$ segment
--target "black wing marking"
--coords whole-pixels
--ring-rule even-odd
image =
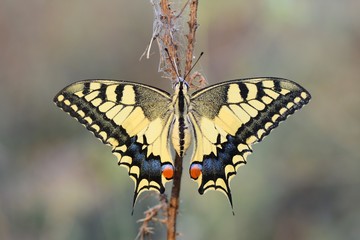
[[[273,129],[288,116],[308,102],[311,97],[309,93],[299,85],[289,80],[276,78],[255,78],[229,81],[214,85],[198,91],[193,94],[191,99],[189,116],[193,126],[196,145],[194,151],[190,168],[190,176],[199,183],[199,193],[202,194],[210,189],[219,190],[226,194],[232,207],[232,198],[229,183],[239,166],[246,163],[246,157],[252,152],[251,144],[261,141]]]
[[[171,121],[173,113],[168,110],[171,100],[169,94],[158,89],[144,85],[130,82],[111,80],[85,80],[69,85],[61,91],[54,97],[54,103],[75,118],[104,143],[112,146],[112,151],[118,159],[118,164],[127,168],[130,176],[135,182],[135,186],[133,207],[138,196],[142,191],[153,189],[161,193],[165,191],[164,183],[173,178],[168,174],[164,176],[164,169],[173,169],[172,159],[167,140]]]

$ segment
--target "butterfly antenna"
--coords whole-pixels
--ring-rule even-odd
[[[177,66],[176,68],[175,60],[174,62],[171,58],[171,56],[168,49],[166,47],[165,50],[170,60],[170,62],[172,66],[175,71],[178,78],[180,77],[179,74]]]
[[[184,77],[185,80],[186,78],[191,72],[196,65],[199,61],[202,56],[203,56],[204,52],[201,52],[199,56],[193,65],[190,69],[186,74]]]

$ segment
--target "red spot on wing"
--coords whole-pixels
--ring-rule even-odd
[[[173,178],[174,174],[174,167],[170,164],[166,164],[162,166],[162,174],[165,178],[169,180]]]
[[[199,178],[198,177],[202,174],[202,165],[197,163],[193,163],[190,168],[190,174],[191,178],[195,180]]]

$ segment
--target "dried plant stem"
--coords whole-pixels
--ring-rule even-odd
[[[183,159],[176,154],[174,163],[175,169],[171,194],[168,207],[167,232],[167,240],[175,240],[177,235],[176,226],[178,212],[179,206],[179,199],[181,186],[182,164]],[[190,0],[190,19],[188,22],[189,30],[189,34],[185,36],[187,36],[188,41],[186,53],[185,74],[189,72],[191,68],[195,39],[195,34],[197,26],[197,12],[198,0]],[[170,37],[166,39],[169,47],[170,56],[175,60],[177,66],[179,66],[179,56],[177,50],[178,46],[171,42],[172,38]],[[174,17],[169,7],[167,0],[161,0],[163,10],[166,16],[168,16],[168,21],[170,21],[172,17]],[[169,60],[172,61],[172,59]]]
[[[160,65],[159,69],[163,72],[165,77],[170,78],[174,81],[178,81],[178,77],[182,75],[179,68],[181,59],[185,59],[185,72],[187,80],[191,77],[189,73],[192,64],[195,41],[195,34],[198,26],[197,19],[198,0],[188,0],[178,14],[172,9],[172,3],[168,0],[160,0],[155,2],[151,0],[154,7],[155,16],[154,25],[154,32],[150,44],[143,55],[149,56],[149,53],[152,42],[156,39],[159,47],[160,55]],[[172,189],[170,199],[167,206],[167,217],[166,221],[167,227],[167,240],[175,240],[178,234],[176,230],[176,225],[179,206],[179,200],[181,184],[182,166],[183,159],[176,154],[174,165],[174,172]],[[139,234],[140,239],[145,236],[151,234],[153,229],[149,226],[149,222],[158,220],[156,217],[161,207],[157,206],[145,212],[145,218],[141,220],[142,224]],[[179,20],[187,6],[189,6],[189,19],[188,23],[189,31],[187,35],[186,33],[187,42],[176,42],[182,39],[178,34],[183,32],[179,30]],[[182,54],[178,46],[187,46],[185,56],[181,55]]]
[[[197,19],[198,0],[191,0],[190,3],[190,12],[189,16],[190,18],[188,22],[189,29],[189,33],[186,35],[188,42],[186,53],[185,70],[185,74],[188,74],[191,69],[195,42],[195,34],[198,26]]]
[[[139,219],[138,222],[142,224],[141,225],[139,229],[139,232],[136,238],[136,239],[143,240],[150,236],[150,235],[154,233],[153,229],[154,228],[150,226],[151,223],[156,222],[164,223],[167,221],[161,216],[159,217],[160,213],[165,213],[167,208],[168,203],[167,199],[165,195],[159,195],[160,197],[160,203],[144,212],[145,217],[143,219]]]
[[[171,196],[169,202],[168,209],[167,230],[167,239],[170,240],[175,240],[177,235],[176,228],[176,221],[178,212],[179,204],[179,200],[181,184],[182,167],[182,163],[183,159],[179,156],[176,154],[175,162],[174,163],[175,167],[175,171],[173,181]]]
[[[161,11],[163,15],[161,16],[161,20],[163,23],[163,30],[165,34],[159,37],[163,44],[168,50],[170,57],[165,60],[169,63],[166,65],[170,67],[163,70],[164,72],[171,73],[172,79],[177,79],[180,70],[178,68],[177,71],[172,66],[174,65],[169,61],[175,61],[175,66],[179,66],[180,59],[177,51],[178,47],[177,43],[174,41],[173,34],[173,19],[175,18],[174,13],[171,9],[170,6],[171,6],[168,0],[161,0],[160,3]],[[160,49],[160,53],[161,52],[165,49]]]

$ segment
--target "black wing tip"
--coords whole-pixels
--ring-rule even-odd
[[[53,99],[53,102],[56,103],[54,104],[58,106],[58,97],[60,93],[59,93],[55,95]]]
[[[306,97],[304,98],[302,98],[303,102],[304,105],[308,103],[312,97],[308,90],[307,90],[302,86],[298,83],[292,80],[284,78],[276,77],[263,77],[259,79],[268,79],[274,81],[282,82],[283,83],[290,83],[292,85],[297,87],[299,92],[304,92],[306,93]],[[249,78],[248,80],[255,79],[253,78]]]
[[[59,96],[62,95],[64,95],[64,92],[67,87],[66,87],[60,91],[54,96],[53,101],[58,107],[61,107],[60,103],[62,102],[59,100]]]
[[[133,215],[136,203],[140,193],[144,190],[148,191],[153,190],[157,191],[161,194],[163,194],[165,192],[165,188],[161,182],[160,188],[156,187],[152,185],[144,186],[140,189],[138,189],[138,185],[136,182],[136,187],[134,193],[132,205],[132,210],[131,215]]]
[[[231,209],[233,216],[235,216],[235,214],[233,204],[232,196],[231,191],[229,186],[227,186],[228,188],[228,190],[227,190],[220,186],[215,185],[211,185],[205,188],[204,189],[203,185],[200,185],[198,191],[200,195],[203,195],[206,190],[209,189],[218,190],[218,189],[222,191],[227,196]]]

